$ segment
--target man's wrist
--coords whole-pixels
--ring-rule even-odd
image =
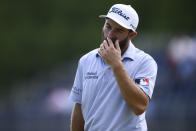
[[[119,61],[119,62],[115,64],[112,66],[111,67],[113,70],[114,71],[118,70],[124,67],[123,66],[123,65],[121,61]]]

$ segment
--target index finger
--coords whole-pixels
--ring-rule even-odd
[[[103,45],[106,50],[108,47],[109,46],[107,41],[105,40],[104,39]]]
[[[114,45],[111,39],[107,37],[108,43],[108,45],[114,47]]]

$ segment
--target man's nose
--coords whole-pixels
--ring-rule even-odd
[[[108,36],[107,37],[111,39],[115,38],[116,37],[114,32],[115,31],[111,30],[108,32]]]

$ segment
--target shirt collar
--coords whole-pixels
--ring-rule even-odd
[[[123,59],[121,60],[126,59],[128,59],[126,58],[133,60],[135,59],[135,49],[136,49],[134,45],[133,45],[131,41],[130,41],[129,45],[127,49],[121,58]],[[98,48],[96,51],[96,57],[100,56],[98,52]]]
[[[126,58],[133,60],[135,59],[135,49],[136,49],[134,45],[133,45],[131,41],[130,41],[129,45],[127,49],[123,55],[122,56],[122,61],[124,59],[128,59]]]

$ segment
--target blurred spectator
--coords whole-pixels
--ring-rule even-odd
[[[69,99],[68,101],[68,97],[70,93],[70,90],[69,90],[65,88],[54,88],[48,96],[46,100],[47,100],[46,104],[47,103],[48,110],[49,110],[54,113],[58,113],[65,114],[65,112],[67,112],[71,113],[72,108],[73,104]]]
[[[195,81],[194,80],[196,76],[196,41],[191,38],[190,36],[186,35],[178,35],[171,40],[168,47],[167,56],[169,64],[175,85],[175,89],[183,88],[184,89],[179,89],[183,92],[185,87],[187,91],[188,89],[189,91],[188,87],[190,88],[194,86]]]

